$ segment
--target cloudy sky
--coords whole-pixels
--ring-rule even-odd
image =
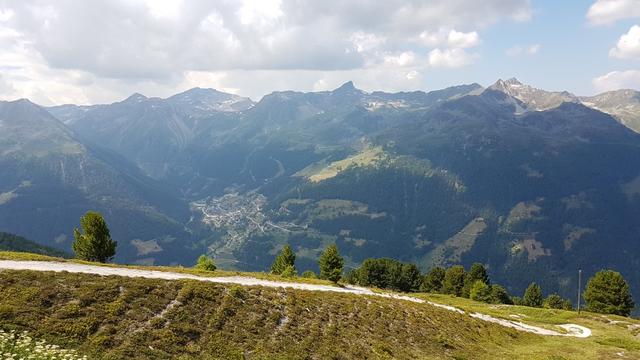
[[[28,98],[43,105],[68,103],[87,104],[119,101],[134,92],[163,97],[197,86],[210,87],[251,97],[255,100],[272,91],[289,89],[307,91],[332,89],[352,79],[357,87],[369,91],[431,90],[457,84],[476,82],[487,86],[499,78],[518,77],[521,81],[549,90],[567,90],[583,95],[619,88],[640,88],[640,0],[403,0],[90,0],[0,0],[0,99]]]

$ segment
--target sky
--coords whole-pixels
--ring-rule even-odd
[[[313,91],[331,90],[350,80],[360,89],[389,91],[434,90],[454,85],[477,82],[486,87],[498,79],[514,77],[533,86],[550,90],[566,90],[579,95],[588,95],[621,88],[640,89],[640,0],[348,0],[0,0],[0,100],[27,98],[42,105],[110,103],[121,100],[136,92],[149,96],[165,97],[195,87],[206,87],[250,97],[256,101],[270,92],[284,90]]]

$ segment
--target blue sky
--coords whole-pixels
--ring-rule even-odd
[[[596,91],[592,84],[592,79],[614,70],[640,69],[640,59],[628,59],[622,60],[610,57],[608,53],[623,33],[627,32],[631,26],[640,23],[640,19],[624,19],[607,25],[597,26],[590,24],[586,17],[587,11],[594,1],[559,1],[547,0],[532,2],[533,14],[530,21],[518,23],[503,21],[481,33],[484,40],[480,50],[481,60],[456,75],[456,80],[473,79],[483,84],[488,84],[500,77],[504,78],[514,76],[526,83],[550,90],[565,90],[582,95],[592,94]],[[541,49],[534,55],[506,56],[505,52],[515,44],[539,44]],[[640,82],[635,88],[640,89]]]
[[[259,99],[264,95],[277,90],[319,91],[332,89],[349,80],[366,91],[434,90],[452,85],[475,82],[488,86],[499,78],[515,77],[528,84],[550,90],[566,90],[582,95],[622,88],[640,89],[640,0],[584,0],[580,1],[524,0],[322,0],[28,0],[0,0],[0,99],[28,98],[44,105],[68,103],[88,104],[118,101],[135,92],[164,97],[196,86],[214,88]]]

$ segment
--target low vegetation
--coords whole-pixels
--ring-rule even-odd
[[[194,267],[195,269],[207,271],[215,271],[217,268],[213,259],[205,255],[201,255],[198,259],[196,264]]]
[[[306,358],[373,359],[567,359],[640,358],[640,348],[635,337],[640,334],[640,322],[619,316],[518,306],[488,304],[446,294],[414,293],[416,297],[510,320],[516,320],[543,327],[566,323],[576,323],[593,329],[593,336],[587,339],[541,336],[521,332],[426,304],[385,298],[278,288],[250,287],[181,280],[176,281],[81,274],[0,270],[0,327],[3,331],[28,332],[29,336],[94,359],[150,359],[165,358],[188,359],[269,359],[273,358],[302,359]]]
[[[29,336],[28,332],[4,331],[0,328],[0,358],[10,360],[28,359],[33,360],[86,360],[88,357],[79,355],[73,350],[63,349],[56,345],[51,345],[41,340],[37,340]]]
[[[164,358],[187,359],[270,359],[274,358],[299,359],[313,358],[372,359],[397,358],[401,359],[492,358],[496,355],[510,357],[509,344],[539,341],[540,337],[520,332],[429,305],[391,299],[335,293],[317,292],[278,288],[246,287],[190,281],[172,281],[65,273],[48,273],[25,271],[1,271],[0,276],[0,327],[6,331],[27,331],[35,337],[95,359],[155,359]]]

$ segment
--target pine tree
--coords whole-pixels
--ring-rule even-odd
[[[619,272],[608,270],[602,270],[589,280],[584,293],[584,298],[587,304],[587,310],[594,312],[609,314],[615,314],[623,316],[629,316],[634,306],[634,302],[631,295],[628,284]]]
[[[506,289],[500,285],[494,284],[492,285],[491,286],[491,303],[498,304],[513,304],[512,298],[509,295]]]
[[[462,289],[464,285],[465,273],[463,266],[457,265],[451,267],[445,272],[445,276],[443,282],[443,286],[442,291],[446,294],[451,294],[457,296],[461,296],[462,292]]]
[[[541,288],[534,282],[529,285],[524,294],[522,301],[522,305],[526,306],[535,307],[542,307],[543,303],[543,298]]]
[[[340,280],[342,273],[344,264],[344,260],[339,254],[337,246],[334,243],[326,248],[319,258],[320,278],[325,279],[332,281],[336,284]]]
[[[471,289],[474,285],[476,281],[482,281],[484,284],[489,285],[489,277],[486,269],[483,264],[477,263],[473,263],[469,272],[465,274],[464,285],[462,291],[462,297],[469,298]]]
[[[434,267],[426,274],[423,280],[420,290],[424,292],[437,293],[442,292],[443,283],[446,272],[444,268],[440,267]]]
[[[274,274],[279,275],[283,273],[289,266],[293,266],[294,273],[295,271],[295,254],[292,250],[288,244],[283,247],[281,251],[276,257],[271,267],[270,272]]]
[[[82,260],[100,262],[106,262],[111,260],[115,254],[117,242],[111,239],[109,230],[105,221],[100,213],[92,211],[88,211],[85,215],[81,217],[80,221],[83,232],[76,228],[74,230],[74,236],[75,240],[72,246],[77,258]]]
[[[492,299],[491,287],[485,283],[481,280],[476,280],[470,291],[470,297],[472,300],[489,303]]]
[[[544,299],[543,303],[543,307],[549,309],[557,309],[570,310],[572,309],[572,305],[570,301],[561,297],[557,294],[551,294]]]
[[[281,274],[281,276],[287,278],[291,278],[297,276],[297,271],[293,265],[288,265],[285,269]]]

